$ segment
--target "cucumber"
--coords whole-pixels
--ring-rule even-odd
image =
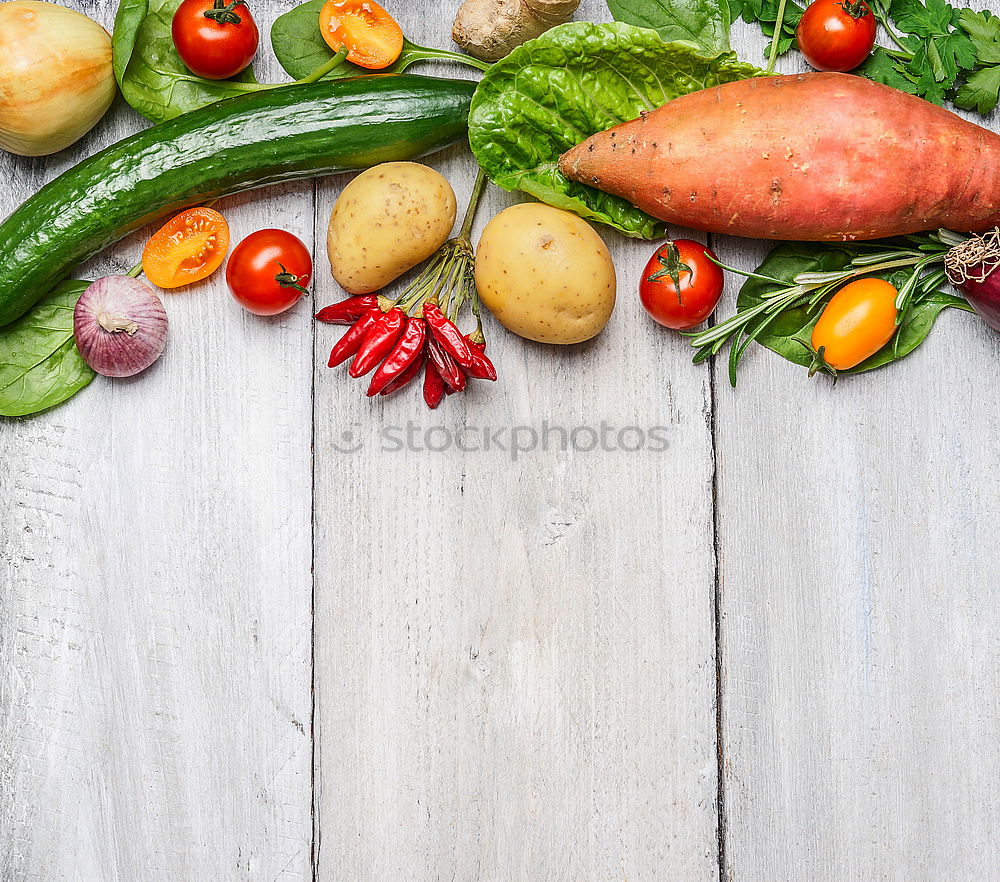
[[[167,121],[124,139],[63,173],[20,206],[0,227],[0,327],[14,321],[71,274],[76,265],[161,215],[217,197],[280,182],[366,167],[387,161],[411,159],[453,143],[465,135],[474,82],[409,75],[373,75],[285,87],[237,96]]]

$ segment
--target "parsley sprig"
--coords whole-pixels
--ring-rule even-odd
[[[950,98],[958,107],[986,114],[992,112],[1000,100],[1000,18],[990,13],[956,8],[944,0],[866,0],[892,46],[876,46],[871,56],[855,73],[939,104]],[[779,0],[730,0],[734,19],[740,15],[745,21],[759,23],[764,33],[773,38],[779,19]],[[777,53],[782,54],[794,45],[796,28],[805,8],[794,0],[786,0],[785,10],[780,22],[780,35],[776,42]]]

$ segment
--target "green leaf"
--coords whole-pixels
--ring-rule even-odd
[[[978,63],[983,65],[1000,64],[1000,19],[988,12],[977,12],[967,9],[962,9],[959,14],[958,25],[969,37],[975,48],[975,52],[978,57]]]
[[[915,80],[907,74],[905,67],[882,47],[877,47],[869,57],[855,72],[865,77],[911,94],[917,94],[917,88]]]
[[[946,36],[938,38],[933,41],[945,67],[946,78],[954,79],[961,70],[972,70],[982,60],[978,58],[975,46],[966,35],[957,31],[954,31]]]
[[[749,23],[758,22],[763,33],[769,38],[773,37],[778,12],[779,0],[746,0],[734,6],[733,0],[729,0],[733,19],[739,16]],[[796,43],[796,30],[805,9],[793,0],[787,1],[782,20],[782,33],[778,41],[778,55],[782,55]],[[770,45],[762,51],[765,58],[769,57]]]
[[[732,53],[707,56],[685,42],[664,43],[656,32],[621,23],[601,25],[579,22],[559,26],[516,49],[488,70],[473,98],[470,120],[470,144],[479,163],[494,182],[504,189],[525,191],[544,202],[613,227],[630,236],[657,238],[664,226],[623,199],[568,180],[558,171],[558,156],[593,134],[634,118],[681,95],[723,83],[763,75],[759,69],[738,61]]]
[[[184,113],[232,96],[256,90],[257,81],[249,68],[233,80],[209,81],[194,76],[182,62],[174,46],[171,34],[171,18],[182,0],[121,0],[116,17],[112,39],[114,71],[123,95],[130,105],[144,116],[155,122],[171,119]]]
[[[958,90],[954,100],[955,104],[961,108],[970,110],[975,109],[981,114],[988,114],[995,109],[1000,99],[1000,65],[981,69],[972,74]]]
[[[298,80],[308,76],[332,59],[335,54],[322,37],[319,25],[319,15],[326,0],[309,0],[277,18],[271,28],[270,37],[273,50],[280,65],[292,78]],[[450,51],[419,46],[404,38],[404,46],[400,58],[382,73],[401,73],[413,64],[423,60],[438,60],[458,62],[483,70],[488,66],[474,58]],[[346,61],[323,78],[332,79],[373,73]]]
[[[608,0],[608,5],[614,20],[641,27],[656,30],[665,41],[684,40],[689,41],[710,52],[729,51],[730,12],[727,0]]]
[[[841,373],[859,373],[879,367],[902,358],[914,350],[928,335],[938,315],[947,307],[972,310],[963,298],[940,291],[933,291],[911,304],[894,336],[885,347],[858,365]],[[852,259],[861,252],[850,246],[834,246],[815,243],[785,243],[774,248],[755,272],[790,282],[797,274],[805,272],[831,272],[847,269]],[[812,330],[832,293],[811,308],[803,305],[779,312],[756,337],[756,341],[795,364],[809,367],[813,360],[811,345]],[[765,294],[775,288],[774,284],[750,277],[744,284],[737,298],[737,310],[749,309],[761,303]],[[907,276],[906,272],[875,274],[899,287]]]
[[[958,13],[944,0],[926,0],[926,4],[916,0],[893,0],[891,7],[891,14],[898,27],[908,33],[923,37],[945,35],[950,31],[953,19]]]
[[[91,282],[73,280],[62,283],[23,317],[0,330],[0,416],[21,416],[42,411],[65,401],[91,382],[96,373],[83,361],[76,347],[73,326],[74,308],[79,297]]]

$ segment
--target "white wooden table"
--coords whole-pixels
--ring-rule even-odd
[[[165,298],[172,325],[168,353],[135,381],[98,381],[68,404],[36,418],[0,422],[0,875],[3,882],[214,882],[218,880],[531,880],[903,880],[907,882],[1000,879],[1000,747],[997,464],[1000,432],[995,376],[1000,338],[970,314],[946,313],[925,345],[899,365],[831,385],[761,349],[748,354],[735,392],[719,368],[692,365],[689,345],[646,320],[635,291],[650,245],[605,234],[619,268],[620,301],[608,330],[592,343],[557,351],[488,328],[502,380],[427,412],[415,393],[370,403],[345,373],[324,367],[336,330],[313,324],[309,302],[272,321],[246,315],[228,295],[223,278]],[[235,241],[263,226],[285,227],[316,247],[316,306],[338,299],[322,244],[327,217],[346,176],[225,199]],[[462,427],[602,427],[661,432],[667,449],[560,450],[557,436],[531,452],[428,450]],[[0,159],[0,215],[70,164],[143,125],[123,102],[81,144],[50,160]],[[387,2],[416,41],[444,47],[455,1]],[[467,197],[475,169],[466,147],[455,147],[428,159]],[[136,262],[146,230],[86,265],[81,278],[124,269]],[[766,252],[764,244],[713,238],[724,259],[749,268]],[[759,60],[764,38],[739,23],[733,30],[743,58]],[[420,449],[397,450],[383,436],[411,422]],[[80,0],[74,5],[111,27],[112,0]],[[491,189],[476,228],[517,197]],[[262,33],[290,1],[255,5]],[[257,67],[262,78],[283,78],[266,48]],[[601,0],[585,0],[579,18],[607,19]]]

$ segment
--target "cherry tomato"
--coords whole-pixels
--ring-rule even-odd
[[[259,42],[258,28],[244,0],[234,0],[228,4],[223,0],[183,0],[172,18],[172,35],[174,44],[184,64],[196,75],[204,78],[216,80],[234,77],[246,69],[255,56]]]
[[[233,251],[226,269],[227,282],[235,299],[247,310],[258,315],[273,315],[283,312],[293,306],[306,291],[312,272],[312,259],[306,246],[295,236],[283,230],[264,229],[247,236]]]
[[[398,59],[402,51],[404,42],[402,30],[393,17],[374,0],[327,0],[320,13],[320,28],[324,40],[335,52],[346,46],[348,50],[347,60],[363,68],[379,70],[390,66]]]
[[[177,288],[206,278],[219,268],[229,248],[230,234],[228,225],[222,215],[212,209],[201,207],[187,210],[174,217],[156,232],[146,244],[142,257],[143,270],[150,282],[163,289]]]
[[[833,296],[813,328],[812,345],[818,356],[817,367],[827,366],[836,370],[844,370],[854,367],[880,350],[895,334],[897,312],[895,301],[898,293],[896,288],[886,281],[874,277],[851,282]]]
[[[709,258],[715,258],[714,253],[704,245],[694,240],[678,239],[664,244],[651,258],[645,267],[640,285],[640,297],[643,305],[652,318],[665,327],[680,330],[691,328],[701,323],[711,315],[720,299],[724,283],[723,270]]]
[[[847,72],[857,67],[869,56],[876,39],[876,20],[865,0],[815,0],[806,9],[798,25],[796,36],[799,48],[810,65],[817,70]]]

